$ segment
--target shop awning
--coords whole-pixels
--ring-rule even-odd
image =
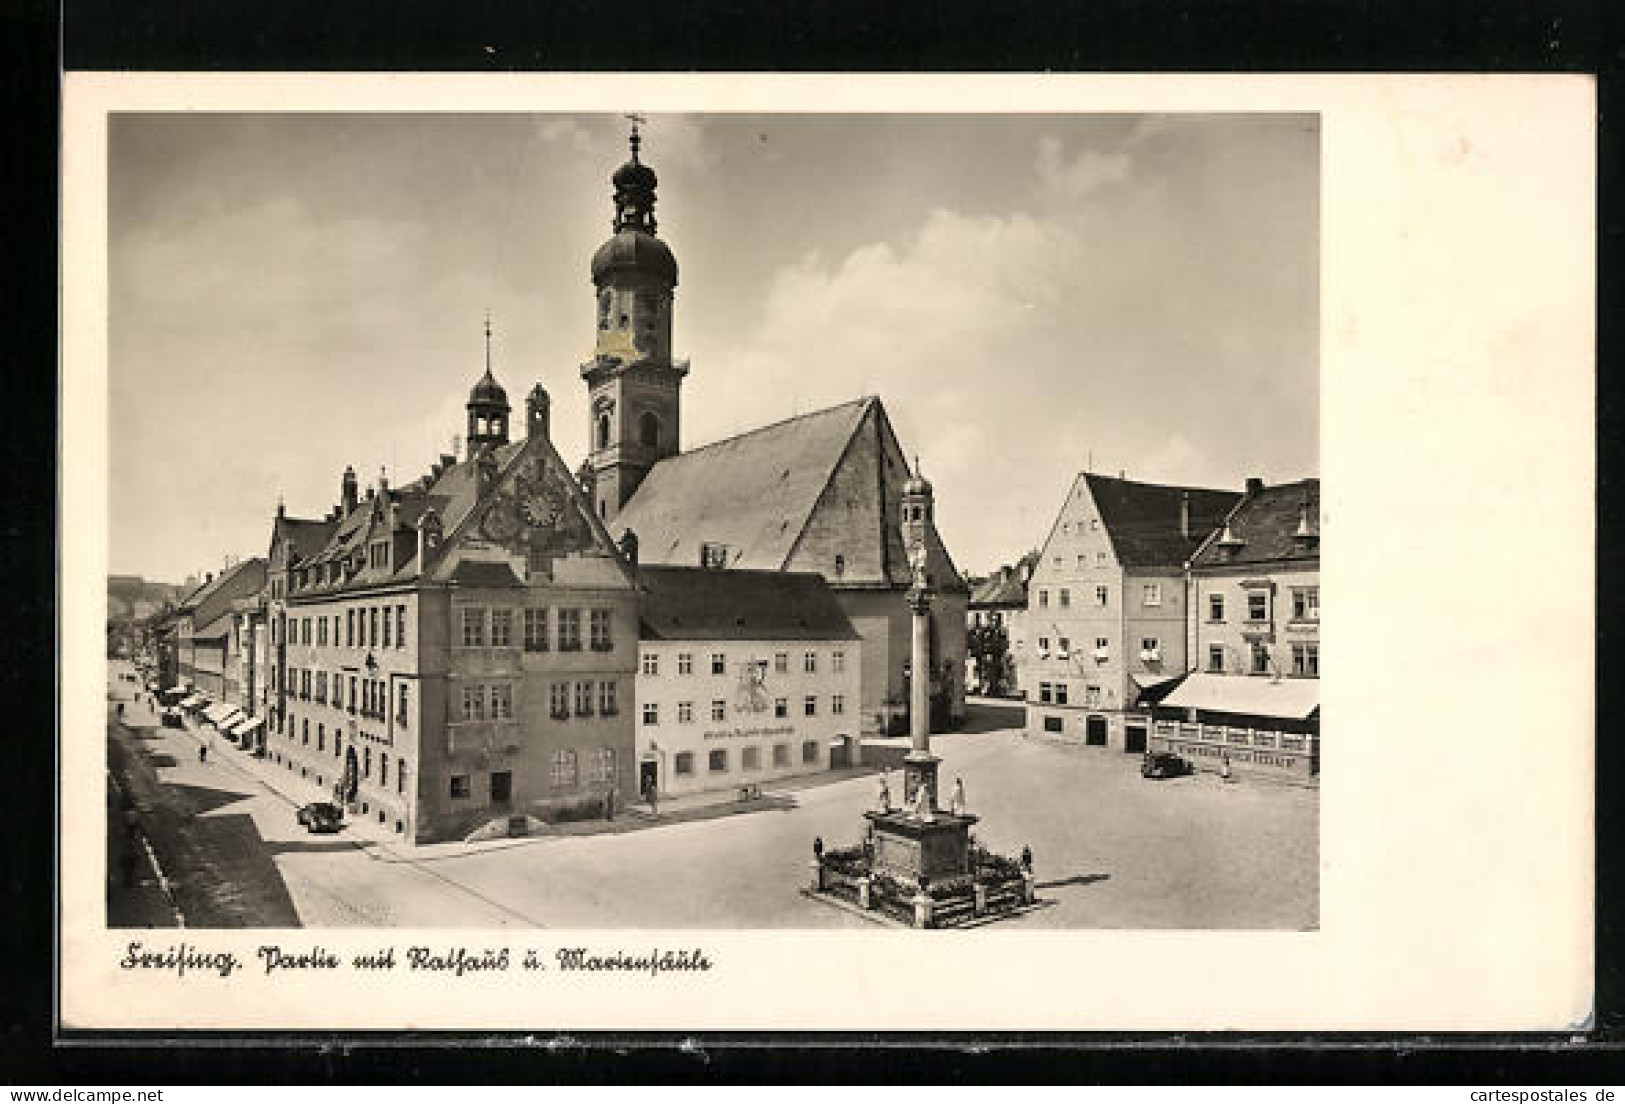
[[[242,719],[230,728],[230,735],[237,737],[242,737],[250,734],[264,725],[265,718],[260,717]]]
[[[190,709],[198,707],[207,704],[209,700],[206,696],[199,694],[193,694],[180,703],[181,708]]]
[[[1139,689],[1137,704],[1148,705],[1161,703],[1166,697],[1187,674],[1183,672],[1169,674],[1144,672],[1131,672],[1130,677]]]
[[[1319,706],[1319,684],[1316,678],[1285,678],[1195,673],[1162,701],[1162,706],[1173,708],[1192,708],[1209,711],[1297,720],[1308,718]]]
[[[238,708],[234,706],[216,715],[212,722],[219,728],[225,730],[234,726],[242,720],[245,714]]]
[[[225,703],[216,703],[201,711],[204,718],[212,722],[217,720],[233,707],[230,706]]]

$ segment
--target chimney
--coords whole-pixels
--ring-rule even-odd
[[[635,571],[638,565],[638,538],[633,530],[628,529],[620,539],[619,546],[622,554],[627,562]]]
[[[389,485],[386,468],[381,467],[378,482],[378,492],[380,496],[388,497],[389,489]]]
[[[457,461],[454,453],[441,453],[440,458],[439,467],[442,472],[454,465]]]
[[[213,582],[214,575],[212,571],[206,573],[204,581],[206,585]]]
[[[356,509],[358,487],[356,475],[353,467],[347,465],[341,480],[341,511],[346,514]]]
[[[1246,492],[1248,496],[1254,496],[1262,492],[1265,485],[1263,479],[1259,477],[1248,477],[1246,481]]]
[[[539,381],[531,391],[527,399],[527,436],[531,438],[548,438],[550,429],[550,397],[544,386]]]
[[[1188,490],[1184,490],[1181,495],[1180,518],[1180,532],[1182,539],[1188,541],[1190,537],[1190,495]]]

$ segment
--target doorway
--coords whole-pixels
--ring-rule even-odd
[[[1090,715],[1086,720],[1085,742],[1087,746],[1096,746],[1103,747],[1107,746],[1107,737],[1108,727],[1106,718],[1096,715]]]
[[[658,761],[650,759],[639,762],[639,794],[645,797],[652,792],[658,793]]]
[[[1142,725],[1131,725],[1126,727],[1124,751],[1129,754],[1142,754],[1146,751],[1147,739],[1147,728]]]
[[[491,773],[490,780],[490,801],[493,806],[506,806],[511,802],[512,794],[512,773],[508,771],[499,771]]]

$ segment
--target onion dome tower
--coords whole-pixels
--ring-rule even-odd
[[[681,379],[689,372],[687,361],[674,361],[671,354],[674,289],[678,281],[678,265],[669,247],[656,236],[655,202],[658,179],[653,169],[640,160],[639,116],[631,116],[630,159],[611,174],[614,213],[611,237],[600,246],[591,259],[591,276],[596,298],[596,336],[594,354],[580,369],[589,391],[589,456],[594,506],[603,520],[613,519],[657,461],[678,452]]]
[[[467,458],[471,460],[487,445],[497,446],[508,443],[508,425],[511,408],[504,390],[494,377],[491,370],[491,326],[488,314],[485,323],[485,373],[472,389],[466,405],[468,417],[466,441]]]

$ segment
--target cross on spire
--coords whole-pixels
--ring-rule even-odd
[[[485,346],[485,365],[487,376],[491,371],[491,338],[492,334],[491,323],[491,313],[488,307],[485,312],[484,326]]]
[[[629,139],[632,161],[637,162],[641,140],[638,129],[639,125],[647,123],[647,119],[643,115],[635,113],[627,113],[624,117],[631,121],[631,129]]]

